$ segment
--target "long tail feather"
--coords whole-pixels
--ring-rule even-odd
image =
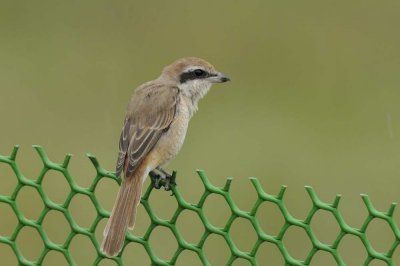
[[[111,257],[117,255],[122,248],[125,239],[125,235],[128,227],[131,229],[134,225],[137,209],[140,202],[142,186],[143,182],[142,181],[143,176],[138,173],[128,178],[125,178],[119,190],[116,201],[112,210],[112,213],[103,233],[103,240],[101,248],[106,255]]]

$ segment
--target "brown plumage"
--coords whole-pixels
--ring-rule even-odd
[[[224,82],[230,80],[224,75],[216,71],[211,64],[202,59],[190,57],[180,59],[165,68],[160,77],[155,80],[145,83],[136,89],[129,103],[119,143],[119,151],[116,170],[118,176],[124,171],[124,179],[119,191],[109,220],[103,233],[104,237],[101,248],[107,256],[116,256],[123,247],[127,228],[132,229],[135,223],[137,208],[140,201],[143,183],[150,171],[157,170],[163,171],[161,167],[170,161],[179,151],[183,143],[190,118],[197,109],[197,103],[207,92],[213,83]]]

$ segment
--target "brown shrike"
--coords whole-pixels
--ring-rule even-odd
[[[148,175],[168,180],[171,176],[162,167],[177,155],[184,141],[189,121],[198,107],[198,101],[205,96],[213,84],[229,81],[228,77],[218,71],[209,63],[202,59],[191,57],[179,59],[165,68],[157,79],[145,83],[136,89],[129,103],[119,143],[119,153],[116,168],[117,177],[124,171],[124,178],[120,188],[110,217],[103,233],[104,238],[100,249],[108,256],[114,256],[119,253],[123,245],[127,228],[132,229],[135,223],[137,208],[140,201],[143,183]],[[159,182],[155,182],[155,187],[160,188]]]

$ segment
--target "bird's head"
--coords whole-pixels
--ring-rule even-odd
[[[193,102],[197,104],[198,100],[202,98],[208,91],[214,83],[222,83],[231,80],[226,75],[216,70],[213,65],[203,59],[192,57],[185,57],[177,60],[170,65],[164,68],[161,77],[172,81],[177,84],[183,94],[192,99]]]

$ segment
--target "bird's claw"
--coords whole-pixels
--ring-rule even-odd
[[[153,186],[156,189],[160,189],[162,186],[163,185],[161,181],[163,177],[162,176],[158,174],[153,171],[152,170],[149,174],[149,175],[151,178]]]
[[[164,190],[166,191],[170,191],[171,189],[171,184],[172,186],[171,180],[172,176],[171,174],[167,174],[165,177],[164,184]]]
[[[165,175],[159,174],[154,171],[152,171],[148,174],[151,178],[153,184],[153,188],[158,189],[159,189],[164,186],[164,190],[167,191],[171,191],[173,186],[176,186],[175,175],[175,171],[172,175],[166,172],[165,171]],[[172,192],[171,197],[173,194]]]
[[[176,172],[173,172],[173,175],[166,173],[164,177],[164,175],[157,174],[155,171],[151,171],[149,174],[152,180],[153,186],[155,189],[159,189],[164,186],[164,190],[167,191],[171,191],[173,186],[177,185],[176,184]]]

